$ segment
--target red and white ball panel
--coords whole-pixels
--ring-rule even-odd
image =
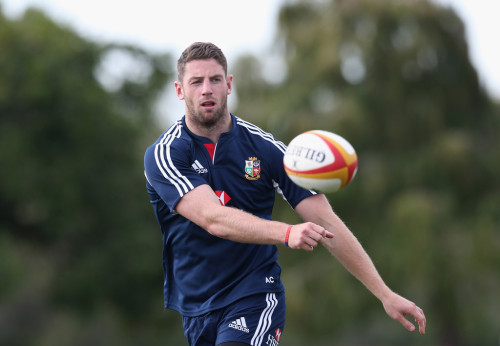
[[[284,168],[290,178],[298,185],[305,188],[323,192],[334,192],[339,190],[349,184],[357,172],[358,161],[356,153],[352,145],[342,137],[338,135],[327,131],[319,130],[314,130],[300,134],[291,141],[284,156]]]

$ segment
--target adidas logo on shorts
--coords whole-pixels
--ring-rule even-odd
[[[246,323],[246,321],[244,317],[243,317],[236,319],[237,320],[231,322],[228,326],[231,328],[242,331],[246,333],[249,333],[250,331],[247,326]]]

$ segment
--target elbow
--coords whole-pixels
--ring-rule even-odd
[[[221,205],[218,199],[214,200],[205,201],[205,203],[187,204],[182,206],[177,210],[182,216],[194,223],[212,235],[216,237],[228,239],[231,237],[232,230],[234,230],[236,223],[238,210],[233,208]]]
[[[220,225],[213,223],[212,223],[203,228],[207,231],[207,232],[213,236],[220,238],[227,239],[231,239],[231,235],[230,232],[226,231],[226,229]]]
[[[221,237],[221,233],[220,229],[215,222],[206,222],[204,226],[201,227],[204,229],[210,234],[217,237]]]
[[[201,221],[198,225],[210,234],[216,237],[222,238],[226,238],[230,235],[226,232],[221,219],[221,215],[216,212],[208,212],[202,213]]]
[[[207,223],[204,228],[207,232],[216,237],[226,239],[231,239],[231,234],[230,227],[228,227],[222,223],[217,221],[213,221],[211,222],[207,222]]]

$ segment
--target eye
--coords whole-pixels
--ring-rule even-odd
[[[194,80],[190,83],[193,85],[197,85],[201,83],[201,81],[199,80]]]
[[[213,77],[212,80],[212,82],[217,83],[221,82],[222,80],[222,78],[220,77]]]

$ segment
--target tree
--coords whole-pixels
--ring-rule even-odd
[[[86,343],[111,345],[160,344],[161,338],[154,339],[155,333],[166,337],[165,318],[162,314],[162,279],[159,244],[161,235],[157,230],[145,190],[142,159],[145,146],[144,139],[154,125],[152,107],[157,96],[172,73],[169,55],[152,55],[136,47],[115,45],[102,45],[87,41],[69,29],[55,23],[38,10],[29,9],[20,19],[12,20],[0,15],[0,185],[0,273],[3,282],[0,291],[0,343],[9,345],[82,344]],[[105,66],[118,58],[127,60],[132,73],[117,80],[111,80]]]
[[[453,11],[437,7],[426,1],[399,2],[395,1],[298,1],[283,7],[279,17],[279,34],[274,55],[279,55],[287,73],[281,82],[262,73],[262,63],[247,56],[235,66],[240,110],[246,116],[287,141],[300,132],[312,129],[323,129],[341,134],[353,144],[359,155],[359,172],[353,183],[343,191],[330,196],[336,209],[359,237],[391,287],[421,304],[429,318],[428,338],[438,343],[494,343],[494,329],[499,320],[487,311],[499,309],[494,295],[500,284],[495,275],[500,259],[498,228],[499,182],[499,141],[494,136],[499,130],[499,111],[479,85],[477,74],[469,59],[463,24]],[[381,307],[342,271],[324,269],[325,255],[306,256],[283,251],[284,275],[288,288],[289,313],[286,333],[299,344],[329,342],[340,339],[348,343],[422,343],[421,338],[408,335],[391,321],[383,320]],[[278,209],[274,213],[280,218],[288,217],[289,210]]]

